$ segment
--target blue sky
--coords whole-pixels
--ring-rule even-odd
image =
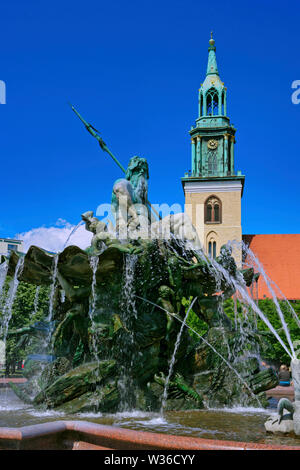
[[[50,228],[60,218],[77,225],[84,210],[95,210],[100,203],[110,201],[112,185],[115,179],[122,176],[118,168],[85,130],[67,105],[69,100],[99,130],[108,146],[126,167],[130,156],[139,155],[148,159],[150,167],[149,198],[152,203],[185,203],[180,179],[190,167],[190,137],[188,132],[197,117],[197,91],[205,76],[210,32],[214,31],[219,72],[228,89],[228,114],[236,128],[235,165],[246,177],[242,208],[242,233],[300,233],[299,203],[300,147],[299,129],[300,105],[291,104],[292,82],[300,79],[299,40],[299,1],[282,2],[271,0],[215,2],[166,0],[140,1],[55,1],[13,1],[1,4],[1,26],[0,79],[6,82],[7,103],[0,106],[1,165],[0,236],[10,237],[43,225]]]

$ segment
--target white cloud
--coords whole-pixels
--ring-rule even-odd
[[[62,219],[58,219],[57,223],[51,227],[44,227],[34,228],[26,232],[17,234],[14,238],[23,240],[24,244],[24,252],[27,252],[30,246],[34,245],[52,252],[61,252],[65,246],[74,245],[78,246],[83,249],[86,249],[91,244],[92,233],[87,231],[84,224],[79,226],[75,231],[76,226],[69,223]]]

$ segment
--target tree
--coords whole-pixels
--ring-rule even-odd
[[[237,299],[236,306],[233,297],[224,301],[223,306],[225,314],[230,318],[234,327],[239,325],[242,320],[252,324],[252,327],[258,332],[262,339],[261,357],[267,362],[279,364],[284,363],[289,364],[291,359],[286,351],[272,332],[261,318],[249,308],[245,306]],[[296,343],[295,350],[298,354],[299,347],[296,342],[300,340],[300,331],[291,309],[292,307],[300,320],[300,300],[293,302],[292,304],[282,300],[277,300],[283,314],[292,342]],[[258,301],[258,306],[261,311],[266,317],[272,325],[289,351],[290,347],[285,334],[282,323],[273,300],[267,298]],[[191,310],[187,319],[187,325],[198,333],[199,335],[204,336],[208,330],[207,324],[203,321]],[[192,299],[183,299],[183,305],[188,309]],[[189,333],[194,339],[199,341],[199,337],[190,330]]]
[[[33,324],[34,322],[45,319],[48,313],[49,301],[49,288],[45,286],[38,287],[34,285],[23,282],[19,282],[12,309],[12,315],[8,326],[9,330],[13,330],[25,327]],[[33,339],[29,345],[20,345],[20,336],[8,336],[6,340],[6,364],[14,369],[16,362],[23,360],[29,354],[35,350],[35,342]],[[3,310],[8,291],[11,278],[7,278],[3,291],[2,302],[1,317],[3,314]]]
[[[266,345],[261,352],[263,358],[268,362],[281,363],[285,363],[289,364],[291,359],[274,334],[270,331],[268,327],[262,319],[252,312],[252,321],[255,316],[257,324],[256,329],[264,337]],[[275,303],[272,299],[267,298],[258,301],[258,306],[261,311],[266,317],[275,329],[285,345],[290,349],[283,327],[282,323],[277,311]],[[278,303],[282,312],[290,334],[292,343],[300,339],[300,331],[291,309],[291,306],[300,319],[300,301],[295,301],[292,305],[285,301],[278,299]],[[233,320],[235,319],[234,307],[234,303],[233,299],[229,299],[224,302],[224,309],[226,314]],[[237,315],[239,319],[243,315],[242,310],[242,304],[237,300]]]

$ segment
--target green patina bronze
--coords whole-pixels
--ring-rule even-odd
[[[215,180],[220,178],[224,181],[226,177],[231,179],[236,177],[244,183],[244,177],[239,171],[236,175],[234,167],[234,152],[235,134],[236,130],[230,122],[227,112],[227,89],[220,78],[217,63],[215,41],[211,36],[208,51],[208,60],[206,76],[204,81],[200,87],[198,97],[198,117],[196,120],[196,125],[191,128],[190,132],[192,144],[191,173],[186,175],[183,180],[194,178],[200,178],[204,180],[212,178]]]

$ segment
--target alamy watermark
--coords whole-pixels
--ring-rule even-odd
[[[4,81],[2,80],[0,80],[0,104],[6,104],[6,85]]]
[[[298,105],[296,104],[300,104],[300,80],[294,80],[292,83],[291,88],[296,90],[292,93],[291,97],[292,103]]]
[[[188,214],[192,214],[192,204],[186,204],[183,210],[180,204],[153,204],[150,211],[150,205],[136,204],[129,203],[128,198],[121,195],[118,200],[118,205],[102,204],[97,207],[96,215],[101,218],[101,221],[93,216],[93,212],[86,212],[82,217],[86,224],[86,229],[95,234],[92,240],[92,245],[97,246],[98,243],[109,239],[134,240],[159,240],[168,240],[173,239],[182,240],[188,246],[192,245],[196,248],[200,248],[200,241],[198,237],[197,232]],[[204,216],[204,205],[200,204],[200,210],[196,210],[196,226],[201,224],[201,215]],[[200,214],[200,222],[198,219]]]

